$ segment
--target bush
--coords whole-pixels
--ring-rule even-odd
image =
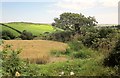
[[[48,35],[47,39],[50,40],[58,41],[62,42],[66,42],[72,40],[73,32],[69,31],[60,31],[62,32],[58,31],[60,32],[56,32]]]
[[[69,44],[70,49],[71,49],[75,51],[77,51],[83,48],[83,46],[82,42],[78,41],[73,41],[69,42]]]
[[[16,37],[13,35],[14,34],[9,31],[4,30],[3,32],[2,30],[2,39],[8,40],[13,39]]]
[[[20,37],[21,39],[26,40],[32,40],[34,37],[32,33],[28,32],[25,30],[21,33]]]
[[[112,67],[116,66],[120,66],[120,38],[119,40],[116,44],[116,45],[112,51],[107,58],[105,58],[104,64],[108,66],[112,66]]]
[[[87,58],[87,55],[82,51],[78,52],[74,52],[73,55],[74,58],[79,58],[83,59]]]
[[[94,41],[97,42],[96,39],[97,41],[96,37],[97,39],[98,35],[99,34],[95,33],[88,32],[85,36],[83,40],[82,41],[84,45],[88,47],[92,47],[92,46],[94,43]]]
[[[26,62],[22,60],[18,57],[18,55],[20,52],[20,50],[13,50],[10,45],[6,45],[3,49],[2,53],[1,51],[0,53],[2,61],[2,75],[5,76],[15,76],[16,72],[19,72],[21,76],[25,76],[26,75],[30,76],[31,74],[31,76],[39,74],[36,72],[38,71],[33,69],[35,68],[31,68],[29,64]]]
[[[108,36],[109,34],[114,32],[112,28],[101,28],[99,31],[98,36],[99,34],[99,38],[107,38],[107,34]]]
[[[77,58],[84,59],[94,57],[96,56],[96,52],[91,49],[85,48],[85,47],[81,49],[82,50],[76,51],[74,52],[73,50],[72,57]]]

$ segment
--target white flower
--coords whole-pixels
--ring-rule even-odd
[[[60,74],[59,76],[61,76]]]
[[[64,75],[64,72],[62,70],[61,75]]]
[[[20,74],[18,71],[15,73],[15,77],[16,75],[17,77],[21,75]]]
[[[70,75],[74,75],[74,72],[70,72]]]

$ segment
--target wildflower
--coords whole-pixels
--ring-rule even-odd
[[[61,75],[64,75],[64,72],[62,70]]]
[[[15,77],[16,75],[17,77],[21,75],[20,74],[18,71],[15,73]]]
[[[74,75],[74,72],[70,72],[70,75]]]

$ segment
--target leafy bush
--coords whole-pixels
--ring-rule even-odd
[[[4,30],[3,32],[2,30],[2,39],[8,40],[13,39],[16,37],[13,35],[14,34],[9,31]]]
[[[66,42],[72,40],[72,38],[73,32],[69,31],[63,31],[59,32],[56,32],[48,35],[47,39],[50,40],[58,41],[62,42]]]
[[[107,34],[108,36],[109,34],[114,32],[112,28],[101,28],[99,31],[98,36],[99,34],[99,38],[107,38]]]
[[[85,36],[83,40],[82,41],[85,46],[90,47],[92,46],[94,41],[95,41],[98,36],[98,35],[99,34],[95,33],[88,32]]]
[[[78,52],[74,52],[73,55],[74,58],[78,58],[83,59],[87,58],[87,55],[82,51]]]
[[[72,41],[68,43],[70,48],[71,49],[75,51],[77,51],[83,48],[83,46],[82,42],[78,41]]]
[[[34,68],[31,69],[30,65],[26,62],[22,60],[18,57],[18,55],[20,52],[20,50],[13,50],[10,45],[6,45],[3,49],[2,53],[1,51],[0,54],[1,52],[2,66],[2,72],[3,70],[2,75],[5,76],[15,76],[16,72],[19,72],[21,76],[25,76],[26,75],[30,76],[31,74],[31,76],[36,75],[38,74],[36,69],[35,71]]]
[[[105,58],[104,64],[108,66],[113,66],[111,67],[116,66],[120,66],[120,38],[119,40],[116,44],[116,45],[112,51],[107,58]]]
[[[32,40],[34,37],[32,33],[30,32],[28,32],[25,30],[21,33],[20,37],[21,39],[26,40]]]
[[[80,49],[82,50],[77,51],[73,51],[72,53],[72,57],[75,58],[85,59],[88,58],[95,57],[96,53],[96,52],[90,49],[83,47],[85,48]]]

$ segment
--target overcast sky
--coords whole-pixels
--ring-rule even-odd
[[[0,11],[0,22],[27,22],[44,23],[52,23],[54,18],[59,16],[61,13],[66,12],[81,13],[86,16],[95,16],[95,17],[99,23],[100,24],[118,24],[118,1],[120,0],[2,0],[0,4]]]

